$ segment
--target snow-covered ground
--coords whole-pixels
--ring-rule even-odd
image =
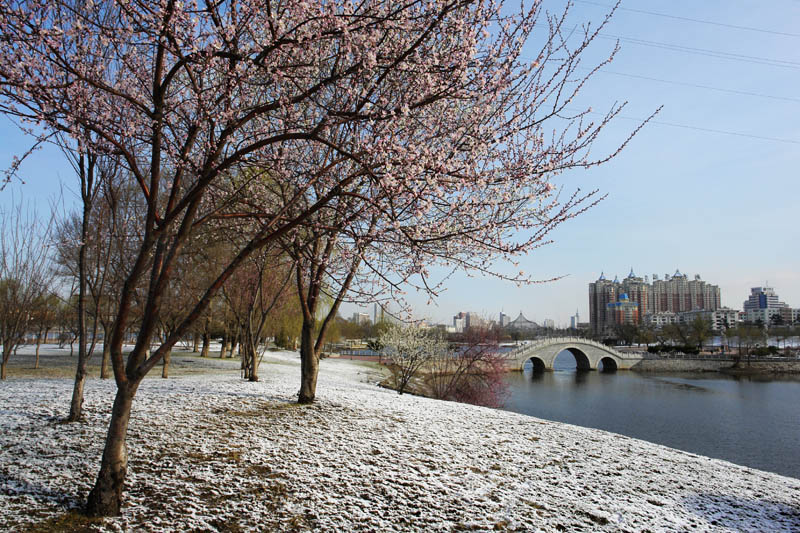
[[[403,395],[376,387],[377,370],[354,361],[323,360],[316,404],[307,407],[293,404],[300,380],[297,354],[273,352],[260,368],[261,383],[242,382],[235,372],[238,362],[214,360],[216,370],[200,373],[183,372],[170,379],[147,378],[137,394],[129,437],[130,464],[123,516],[89,526],[98,530],[159,531],[474,531],[495,530],[544,531],[800,531],[800,481],[608,433],[500,411]],[[71,391],[70,379],[13,378],[0,384],[0,531],[25,531],[38,524],[43,531],[62,523],[60,515],[82,503],[96,475],[114,388],[113,380],[91,380],[86,387],[86,423],[63,424]],[[205,365],[200,359],[175,354],[176,369]]]

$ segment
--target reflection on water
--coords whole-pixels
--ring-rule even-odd
[[[556,358],[555,372],[533,373],[529,367],[524,373],[509,373],[507,377],[510,395],[505,409],[542,418],[602,429],[684,450],[794,477],[800,478],[800,382],[795,378],[772,380],[762,377],[736,377],[713,373],[691,374],[643,374],[627,371],[604,373],[593,371],[576,371],[574,358],[566,351]]]

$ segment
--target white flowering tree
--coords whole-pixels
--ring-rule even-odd
[[[380,341],[384,346],[384,353],[391,362],[392,382],[393,387],[400,395],[405,392],[411,380],[419,375],[430,362],[447,358],[448,354],[448,343],[437,331],[423,328],[413,324],[400,325],[392,324],[380,337]]]
[[[128,466],[126,439],[132,403],[142,379],[192,327],[227,280],[255,252],[303,230],[318,232],[326,217],[315,217],[341,196],[353,199],[352,227],[365,228],[372,250],[357,246],[364,267],[389,287],[414,279],[427,291],[427,269],[431,263],[492,274],[496,258],[512,260],[542,244],[547,231],[588,206],[580,193],[558,202],[551,177],[567,169],[601,164],[617,151],[591,159],[588,150],[620,106],[594,121],[568,107],[594,70],[578,75],[581,55],[600,29],[585,27],[567,39],[564,14],[545,15],[538,1],[513,13],[493,1],[444,0],[433,2],[232,0],[213,2],[198,0],[0,0],[0,109],[41,142],[58,133],[72,137],[86,152],[114,155],[142,199],[143,211],[137,230],[140,239],[118,297],[119,306],[109,340],[117,390],[99,474],[86,506],[90,515],[118,515]],[[244,233],[229,261],[217,269],[169,334],[152,352],[165,294],[183,249],[204,227],[238,225]],[[124,355],[121,345],[138,297],[142,298],[142,318],[134,348]],[[541,46],[530,60],[523,58],[523,46],[534,31]],[[231,185],[243,175],[253,199],[243,206],[238,200],[243,189]],[[523,273],[510,279],[527,281]]]

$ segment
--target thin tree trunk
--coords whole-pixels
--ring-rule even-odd
[[[104,329],[103,352],[102,356],[101,369],[101,379],[108,379],[110,376],[110,367],[111,345],[108,331],[105,327]]]
[[[5,380],[7,377],[7,363],[9,359],[11,354],[11,350],[6,347],[6,342],[3,346],[2,357],[2,362],[0,365],[0,380]]]
[[[78,421],[81,417],[88,360],[87,353],[86,308],[86,253],[89,218],[91,206],[88,199],[87,193],[84,192],[83,216],[82,220],[81,235],[82,242],[79,250],[78,265],[79,284],[78,305],[78,359],[69,416],[66,421],[71,422]],[[83,171],[83,156],[81,156],[82,187],[87,191],[91,188],[91,181],[87,182],[87,178]]]
[[[197,332],[196,331],[193,335],[193,341],[192,352],[195,353],[199,351],[200,339],[201,335]]]
[[[210,336],[207,331],[204,331],[202,335],[202,342],[201,357],[208,357],[209,353]]]
[[[301,332],[301,343],[300,347],[301,365],[301,387],[298,396],[298,402],[302,404],[312,403],[315,399],[315,395],[319,362],[314,349],[313,327],[313,323],[304,320]]]
[[[126,384],[118,389],[114,404],[100,469],[95,485],[88,497],[86,512],[89,516],[116,516],[120,514],[123,487],[127,471],[128,460],[126,442],[126,438],[132,403],[138,383],[132,386]]]
[[[168,378],[169,368],[171,356],[171,350],[167,350],[163,357],[162,364],[162,373],[161,377],[165,379]]]
[[[248,346],[250,353],[250,369],[249,382],[259,382],[258,369],[259,363],[257,349],[258,343],[259,342],[255,341],[248,342]]]
[[[40,348],[42,336],[41,331],[37,337],[35,355],[35,364],[34,369],[39,369],[40,357]]]

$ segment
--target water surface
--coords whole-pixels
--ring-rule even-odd
[[[546,419],[605,430],[695,453],[793,477],[800,478],[800,379],[771,380],[758,377],[734,377],[716,373],[690,374],[649,374],[625,371],[609,374],[595,371],[577,372],[572,354],[563,351],[556,360],[556,371],[537,374],[530,372],[508,374],[509,396],[504,409]]]

